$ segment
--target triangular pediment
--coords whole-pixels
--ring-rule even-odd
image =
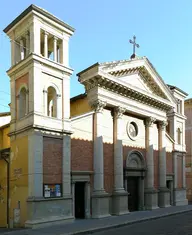
[[[143,90],[146,94],[146,92],[155,96],[158,97],[162,98],[169,101],[173,104],[175,102],[175,98],[173,96],[171,92],[163,80],[157,72],[153,66],[146,57],[142,57],[144,58],[129,60],[112,62],[110,63],[105,63],[101,65],[101,69],[106,73],[106,72],[111,75],[118,81],[122,81],[129,86],[130,86],[141,91]]]
[[[118,78],[129,85],[134,86],[136,88],[138,88],[142,90],[147,92],[151,93],[153,92],[149,89],[151,88],[146,85],[148,84],[145,84],[145,83],[138,74],[133,74],[129,75],[126,75]]]

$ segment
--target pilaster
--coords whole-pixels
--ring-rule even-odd
[[[166,207],[170,206],[170,193],[166,186],[166,141],[166,134],[165,136],[166,131],[167,121],[163,121],[159,122],[159,186],[158,203],[159,207]]]
[[[43,196],[43,138],[42,134],[32,130],[28,137],[28,184],[28,197],[31,198],[42,198]]]

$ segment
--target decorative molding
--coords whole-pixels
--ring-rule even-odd
[[[147,127],[151,127],[154,123],[156,120],[157,119],[153,117],[149,117],[144,120],[144,125]]]
[[[168,123],[167,121],[159,121],[158,126],[160,130],[165,131],[166,129],[166,125],[167,127]]]
[[[146,66],[140,66],[138,67],[132,68],[121,70],[114,71],[110,72],[110,74],[118,78],[122,76],[134,74],[138,73],[138,74],[143,81],[150,89],[153,93],[159,96],[164,99],[167,99],[166,95],[164,93],[161,89],[156,83],[153,78],[149,73],[145,67]]]
[[[125,85],[120,84],[102,76],[98,75],[87,80],[82,82],[82,83],[85,87],[85,89],[87,93],[92,89],[96,87],[100,87],[118,94],[119,95],[135,100],[159,109],[167,112],[172,108],[172,106],[166,103],[165,103],[167,100],[164,102],[160,100],[158,100],[158,97],[151,97],[150,96],[139,91],[137,91]],[[160,95],[159,98],[163,99],[162,98]]]
[[[114,111],[111,111],[111,113],[112,117],[118,119],[118,118],[122,118],[124,113],[126,112],[126,108],[122,107],[118,106],[120,107],[116,107],[112,110]]]
[[[92,108],[94,109],[96,113],[99,112],[103,112],[103,110],[107,103],[103,101],[99,100],[97,100],[91,104]]]

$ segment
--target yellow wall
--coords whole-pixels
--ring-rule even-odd
[[[0,160],[0,187],[1,185],[0,193],[0,227],[6,227],[7,225],[6,217],[7,209],[6,211],[7,203],[7,172],[7,165],[5,161],[4,160]]]
[[[0,160],[0,227],[6,227],[7,225],[7,187],[7,164],[4,159]],[[7,126],[5,127],[0,129],[0,150],[2,149],[9,148],[10,146],[10,139],[8,136],[9,130],[9,126]]]
[[[71,113],[71,117],[86,113],[92,110],[89,104],[88,103],[87,97],[83,97],[85,98],[81,98],[74,101],[71,101],[70,105]]]
[[[10,146],[10,137],[8,135],[10,129],[9,126],[4,127],[6,128],[1,128],[0,131],[0,149],[9,148]]]
[[[27,219],[27,202],[26,202],[28,195],[28,136],[25,136],[21,138],[16,138],[15,140],[11,141],[11,154],[10,175],[10,197],[11,201],[10,206],[10,219],[13,219],[13,210],[18,207],[18,203],[20,200],[20,211],[21,215],[20,216],[21,222],[20,226],[24,226],[24,223]]]

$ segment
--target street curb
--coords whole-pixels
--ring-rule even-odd
[[[143,218],[138,220],[134,220],[128,221],[118,224],[106,226],[101,227],[97,228],[93,228],[76,232],[68,233],[63,233],[59,235],[75,235],[92,234],[98,232],[105,231],[111,229],[123,227],[125,226],[134,224],[151,220],[155,220],[160,218],[167,217],[180,214],[185,213],[192,211],[192,207],[191,209],[184,210],[171,213],[167,213],[162,215],[147,217],[149,218]]]

